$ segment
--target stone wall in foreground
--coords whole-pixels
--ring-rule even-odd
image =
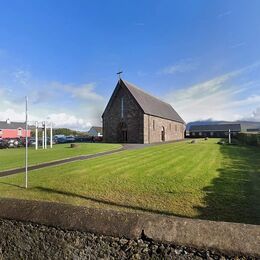
[[[133,240],[108,236],[98,236],[90,233],[75,231],[66,231],[61,229],[35,224],[6,220],[0,220],[0,259],[89,259],[176,259],[234,259],[230,257],[208,250],[197,250],[193,248],[164,243],[156,243],[150,239],[142,238]],[[235,259],[241,259],[239,257]]]
[[[69,237],[72,236],[80,231],[85,234],[90,233],[94,234],[100,238],[107,236],[120,238],[124,237],[131,241],[136,241],[143,237],[147,238],[148,244],[153,242],[158,245],[169,245],[173,244],[188,247],[199,248],[198,252],[203,252],[209,250],[222,252],[222,254],[238,256],[242,255],[254,257],[260,259],[260,225],[253,225],[192,219],[161,215],[157,214],[138,213],[99,209],[75,206],[59,203],[50,202],[30,201],[14,199],[1,199],[0,200],[0,219],[19,221],[10,223],[26,222],[34,223],[33,226],[20,224],[8,227],[2,224],[0,227],[0,236],[2,256],[8,249],[10,253],[20,247],[23,250],[35,250],[40,247],[42,252],[49,251],[62,253],[63,250],[67,250],[75,245],[64,241],[62,232],[57,232],[54,230],[72,230],[67,233]],[[92,241],[82,244],[81,242],[75,242],[79,247],[84,249]],[[133,249],[124,248],[121,252],[123,253]],[[48,229],[44,226],[55,227],[55,229]],[[104,248],[108,247],[112,245],[104,244]],[[72,240],[77,241],[77,236]],[[40,256],[35,259],[41,259]],[[9,222],[3,221],[4,224]],[[47,229],[46,233],[43,229]],[[37,240],[39,236],[41,240]],[[116,243],[114,246],[118,248]],[[98,247],[98,251],[102,250]]]

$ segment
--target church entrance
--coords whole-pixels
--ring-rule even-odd
[[[127,124],[124,122],[120,122],[118,128],[118,142],[125,143],[129,142],[128,141],[127,128]]]
[[[122,141],[123,143],[127,143],[127,132],[128,131],[124,130],[122,132]]]
[[[165,129],[162,125],[161,134],[161,141],[163,141],[164,143],[165,139]]]

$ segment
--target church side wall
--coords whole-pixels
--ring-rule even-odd
[[[185,125],[181,123],[161,118],[145,114],[144,117],[144,143],[153,143],[162,142],[162,129],[164,126],[165,134],[165,141],[169,141],[185,139],[184,138]]]

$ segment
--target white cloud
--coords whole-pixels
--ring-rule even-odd
[[[257,89],[259,82],[242,82],[238,84],[237,81],[243,73],[250,71],[250,69],[255,67],[256,63],[240,70],[234,71],[217,77],[204,82],[202,82],[180,90],[171,92],[167,96],[166,100],[173,105],[173,106],[187,122],[197,120],[205,120],[210,118],[216,120],[237,120],[242,118],[246,115],[249,114],[253,107],[257,107],[260,102],[260,93],[249,94],[248,90],[251,88]]]
[[[81,118],[75,116],[75,115],[64,113],[53,113],[48,115],[48,119],[52,122],[56,122],[54,123],[54,127],[70,128],[73,129],[84,130],[89,129],[92,125],[88,120]]]
[[[14,80],[23,85],[27,85],[31,77],[31,76],[30,72],[25,70],[20,69],[16,70],[13,74],[14,76]]]
[[[197,68],[199,64],[199,63],[191,59],[186,59],[179,61],[179,62],[172,65],[166,67],[161,70],[158,74],[164,74],[162,75],[173,74],[187,72],[191,71]]]
[[[252,118],[256,121],[260,121],[260,107],[258,107],[258,109],[257,107],[255,111],[253,111],[252,116]]]
[[[246,43],[244,42],[240,42],[236,43],[230,46],[231,49],[238,48],[246,45]]]
[[[229,10],[218,14],[219,15],[216,17],[220,18],[224,18],[222,17],[228,16],[232,14],[232,12],[233,11]]]
[[[78,86],[66,84],[56,83],[58,82],[54,83],[53,83],[55,87],[68,93],[72,95],[70,96],[77,99],[81,99],[95,101],[102,101],[103,99],[103,97],[95,92],[96,84],[94,83],[83,84]]]
[[[48,114],[44,117],[37,116],[33,115],[35,114],[29,113],[29,124],[34,124],[36,120],[37,121],[41,122],[46,120],[54,123],[54,127],[59,128],[67,128],[81,130],[85,131],[91,127],[92,126],[91,122],[90,122],[86,119],[78,117],[72,114],[62,113],[54,113]],[[15,110],[10,108],[0,112],[0,121],[6,121],[4,120],[9,119],[12,121],[24,122],[25,120],[25,113],[23,112],[18,112]]]
[[[5,120],[9,117],[11,121],[25,121],[25,114],[24,95],[29,94],[29,119],[30,123],[34,123],[36,121],[43,121],[49,118],[55,125],[55,127],[67,127],[73,129],[82,130],[86,131],[92,125],[101,125],[101,115],[104,108],[104,98],[95,92],[95,84],[84,84],[80,85],[64,84],[57,82],[44,83],[38,82],[36,84],[33,78],[25,84],[22,88],[16,88],[21,86],[20,81],[17,86],[17,77],[12,72],[12,76],[14,80],[4,84],[4,87],[0,86],[0,101],[1,105],[0,110],[0,120]],[[23,73],[18,73],[18,75],[23,75]]]
[[[10,119],[12,121],[17,121],[24,122],[25,120],[25,113],[21,112],[17,112],[17,111],[11,108],[9,108],[3,111],[0,111],[0,121],[4,121],[8,119]]]
[[[258,107],[249,115],[244,117],[243,120],[253,121],[260,122],[260,107]]]

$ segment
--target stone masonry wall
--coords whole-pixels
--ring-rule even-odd
[[[145,237],[133,240],[129,239],[97,235],[91,233],[76,231],[63,230],[59,228],[50,227],[43,225],[34,224],[17,221],[3,220],[0,219],[0,259],[61,259],[139,259],[170,259],[185,260],[198,259],[196,260],[209,259],[221,260],[230,259],[254,259],[253,257],[239,256],[234,257],[216,253],[211,250],[200,250],[193,248],[166,243],[159,243]]]
[[[184,135],[185,127],[183,124],[169,120],[149,115],[144,115],[144,143],[152,143],[161,142],[161,135],[162,127],[164,127],[165,131],[165,141],[169,141],[180,140],[184,138]]]
[[[127,143],[143,143],[143,113],[139,106],[132,96],[126,88],[121,88],[121,86],[109,110],[104,114],[103,119],[103,138],[105,142],[123,142],[119,126],[122,122],[126,124],[127,128]],[[121,117],[121,100],[122,96],[124,99],[124,118]]]

